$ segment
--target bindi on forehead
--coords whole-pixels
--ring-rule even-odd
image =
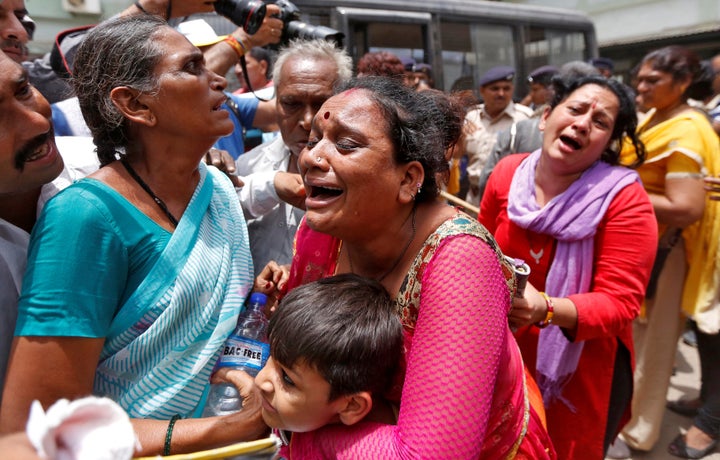
[[[330,112],[328,111],[327,111],[323,114],[323,118],[327,120],[330,116]]]

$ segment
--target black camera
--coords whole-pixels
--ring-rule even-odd
[[[253,0],[217,0],[214,4],[216,12],[224,16],[237,25],[243,28],[248,34],[252,35],[256,33],[262,24],[266,14],[266,6],[264,2]]]
[[[301,21],[299,8],[288,0],[277,0],[273,2],[281,9],[280,13],[277,17],[283,22],[283,29],[281,43],[286,43],[292,39],[298,38],[307,39],[319,39],[332,40],[341,48],[344,34],[330,27],[312,25]],[[242,27],[249,34],[255,34],[261,26],[266,14],[266,5],[263,1],[251,0],[217,0],[214,5],[216,12],[224,16],[237,25]]]
[[[342,40],[345,35],[334,29],[328,27],[317,25],[311,25],[300,20],[300,12],[297,6],[287,0],[278,0],[274,2],[281,10],[278,18],[281,19],[284,25],[283,29],[282,42],[286,42],[292,39],[298,38],[307,39],[321,39],[334,41],[338,47],[342,47]]]

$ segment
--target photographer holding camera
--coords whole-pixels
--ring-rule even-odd
[[[341,48],[343,34],[331,28],[312,25],[301,21],[299,9],[288,0],[278,0],[273,4],[255,0],[219,0],[214,3],[215,10],[240,27],[235,33],[248,35],[253,38],[260,36],[262,31],[269,28],[271,36],[275,38],[275,43],[286,45],[293,39],[322,40]],[[233,133],[218,140],[214,147],[227,152],[236,160],[246,151],[245,134],[250,127],[257,128],[263,131],[277,131],[275,104],[275,100],[268,101],[259,97],[250,98],[229,94],[225,108],[231,112],[235,127]],[[238,52],[238,58],[244,77],[248,74],[245,59],[249,49],[242,38],[237,38],[234,34],[222,40]],[[232,167],[215,161],[214,164],[229,173],[233,173]],[[210,62],[208,55],[214,56],[217,46],[206,52],[206,61]],[[245,79],[249,92],[255,90],[249,80]],[[280,23],[280,29],[275,28]]]
[[[241,9],[247,4],[260,4],[260,7],[251,5],[250,17],[243,23],[238,24],[233,17],[227,17],[239,26],[234,32],[218,43],[203,50],[207,67],[224,76],[240,58],[248,52],[251,48],[271,44],[276,44],[280,42],[284,26],[283,21],[278,18],[281,12],[279,6],[272,4],[265,5],[261,2],[238,2],[227,0],[221,0],[215,3],[215,9],[221,14],[225,15],[222,6],[229,4],[236,4],[235,10]],[[253,19],[260,20],[256,23],[248,22]],[[257,13],[262,11],[266,12],[262,16]]]
[[[300,12],[297,6],[287,0],[275,0],[272,4],[257,0],[217,0],[211,3],[198,0],[188,0],[175,4],[170,0],[139,0],[121,14],[133,14],[142,13],[159,15],[167,19],[184,17],[197,13],[205,13],[215,11],[240,27],[221,41],[203,50],[208,68],[221,75],[226,74],[233,65],[253,47],[271,44],[286,43],[295,38],[332,40],[341,48],[343,34],[336,30],[325,26],[308,24],[300,20]]]
[[[202,13],[210,13],[216,10],[240,26],[227,36],[216,36],[212,31],[212,38],[203,37],[199,42],[190,37],[191,41],[202,50],[207,67],[214,72],[224,76],[238,61],[241,57],[253,47],[279,43],[284,26],[283,21],[277,18],[280,13],[279,6],[254,1],[242,0],[221,0],[217,2],[209,2],[205,0],[138,0],[117,16],[127,16],[147,14],[163,17],[173,27],[180,28],[186,17]],[[243,128],[257,127],[262,129],[274,126],[276,115],[274,102],[250,100],[237,105],[237,110],[231,112],[237,130],[241,132]],[[70,98],[52,105],[53,119],[56,125],[56,134],[70,136],[88,132],[75,97]],[[57,66],[53,63],[54,70],[59,76],[68,78],[72,75],[73,57],[88,30],[74,31],[69,34],[61,33],[54,53],[58,55]],[[247,5],[251,5],[251,18],[254,22],[236,21],[225,13],[234,14],[233,9],[227,6],[234,7],[234,12],[241,11]],[[224,145],[218,148],[228,150],[228,146]],[[211,26],[204,24],[208,29],[212,30]],[[227,143],[237,142],[230,139]]]

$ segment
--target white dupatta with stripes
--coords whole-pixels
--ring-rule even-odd
[[[199,184],[169,243],[147,277],[121,308],[112,323],[96,373],[93,393],[107,396],[116,401],[134,418],[168,419],[177,414],[187,417],[198,416],[213,367],[225,341],[235,327],[238,315],[253,282],[253,273],[246,226],[234,188],[227,178],[215,168],[201,164]]]

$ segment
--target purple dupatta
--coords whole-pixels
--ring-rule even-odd
[[[602,161],[596,161],[565,191],[551,200],[541,209],[537,202],[535,191],[535,172],[542,152],[537,149],[520,164],[514,174],[509,191],[507,212],[510,220],[517,225],[532,232],[552,236],[558,243],[546,280],[546,293],[554,297],[566,297],[573,294],[589,292],[593,276],[594,238],[598,225],[618,192],[639,179],[636,172],[624,167],[610,165]],[[572,377],[577,367],[583,347],[583,342],[570,342],[559,327],[551,325],[540,332],[536,365],[537,379],[546,407],[557,399],[561,400],[573,411],[573,407],[562,395],[563,387]]]

